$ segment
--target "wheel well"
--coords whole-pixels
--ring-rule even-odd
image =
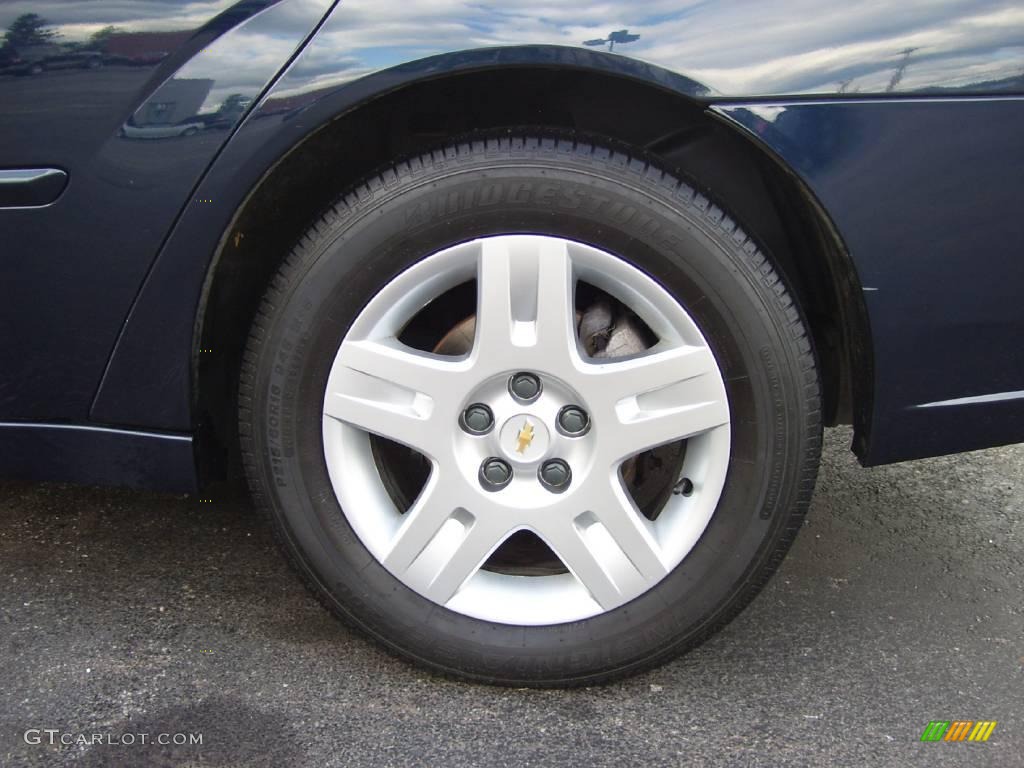
[[[401,157],[419,154],[460,135],[508,129],[568,131],[639,150],[691,182],[727,209],[783,271],[802,308],[810,326],[821,375],[825,423],[852,421],[863,436],[870,404],[870,353],[863,345],[868,338],[855,272],[826,217],[800,183],[760,147],[693,100],[649,84],[594,71],[524,67],[453,75],[404,86],[343,113],[295,148],[267,173],[237,212],[209,271],[197,320],[195,350],[215,350],[215,354],[194,354],[194,393],[200,467],[205,479],[238,475],[236,419],[237,376],[249,327],[267,284],[294,243],[335,198],[380,167]]]

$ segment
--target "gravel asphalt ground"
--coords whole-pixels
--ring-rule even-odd
[[[397,660],[334,621],[306,592],[278,555],[267,525],[244,503],[127,491],[3,481],[0,490],[0,765],[279,766],[645,766],[1024,766],[1024,446],[864,470],[848,451],[849,430],[828,432],[824,462],[809,521],[779,573],[743,616],[702,647],[663,668],[615,685],[566,692],[498,689],[441,680]],[[202,745],[110,744],[52,746],[32,729],[56,729],[69,740],[80,734],[202,734]],[[929,720],[997,720],[988,743],[922,743],[919,738]]]

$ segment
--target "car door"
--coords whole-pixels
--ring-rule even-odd
[[[42,422],[84,420],[133,297],[184,204],[216,205],[216,201],[191,201],[193,187],[244,115],[238,104],[251,105],[300,47],[329,8],[330,0],[201,0],[185,5],[159,1],[67,3],[56,0],[15,1],[0,5],[4,67],[0,71],[0,232],[4,235],[0,263],[0,420]]]

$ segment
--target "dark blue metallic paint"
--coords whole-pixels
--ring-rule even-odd
[[[66,167],[72,184],[45,218],[0,210],[0,226],[20,239],[0,263],[4,284],[18,293],[0,312],[5,373],[0,379],[0,419],[50,422],[106,423],[188,434],[193,428],[191,373],[202,285],[234,214],[259,179],[288,151],[342,113],[403,85],[460,72],[535,65],[601,71],[655,85],[710,106],[737,130],[748,134],[800,178],[826,212],[855,264],[870,317],[875,376],[871,419],[858,425],[862,460],[875,463],[1024,439],[1024,399],[918,407],[931,402],[1024,389],[1019,291],[1024,233],[1013,215],[1020,198],[1009,178],[1021,165],[1022,99],[973,98],[981,94],[1024,93],[1024,12],[1014,3],[963,2],[928,8],[872,9],[817,2],[811,14],[799,4],[643,2],[557,8],[528,1],[506,3],[342,2],[264,96],[263,90],[326,9],[326,1],[286,0],[260,14],[263,3],[209,3],[210,13],[228,12],[183,37],[174,50],[152,62],[62,69],[33,76],[0,72],[0,103],[18,106],[0,113],[0,167]],[[251,69],[247,59],[279,37],[273,61]],[[138,4],[166,23],[173,5],[152,0]],[[35,1],[32,10],[44,15],[75,4]],[[24,438],[0,424],[0,449]],[[100,78],[120,66],[123,82],[107,87]],[[40,84],[42,112],[27,106],[35,92]],[[82,97],[87,109],[59,100]],[[909,102],[898,95],[929,94]]]
[[[55,480],[88,484],[124,485],[170,491],[191,492],[197,489],[192,440],[191,436],[77,425],[12,423],[0,423],[0,466],[4,475],[36,480]]]
[[[907,100],[903,101],[787,103],[767,107],[730,105],[718,109],[753,133],[802,178],[831,216],[857,266],[871,322],[875,375],[870,460],[877,463],[951,452],[1024,439],[1024,403],[1020,400],[974,401],[922,409],[925,404],[1020,390],[1024,381],[1024,319],[1020,296],[1024,281],[1024,218],[1020,214],[1020,169],[1024,167],[1024,97],[985,100]]]
[[[51,207],[0,211],[4,230],[18,235],[7,239],[0,269],[2,284],[18,287],[0,307],[5,375],[0,380],[0,418],[38,421],[85,420],[110,352],[133,299],[168,230],[211,160],[225,143],[244,112],[230,110],[221,123],[172,137],[145,135],[170,108],[169,125],[179,125],[191,117],[217,113],[217,105],[240,93],[252,104],[328,9],[327,0],[283,0],[279,2],[207,3],[209,18],[197,15],[198,28],[181,28],[180,7],[151,0],[132,4],[129,17],[114,25],[137,31],[109,34],[98,44],[104,52],[103,65],[92,69],[47,69],[37,74],[0,76],[0,167],[52,166],[65,170],[71,179],[61,199]],[[77,22],[61,23],[63,14],[81,13],[82,4],[34,2],[33,12],[56,23],[45,28],[69,39]],[[147,25],[170,29],[151,43]],[[262,51],[256,63],[234,65],[247,60],[256,45]],[[2,8],[5,18],[17,10],[10,3]]]

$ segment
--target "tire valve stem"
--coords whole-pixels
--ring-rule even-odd
[[[673,495],[683,495],[684,497],[688,497],[692,495],[694,488],[693,482],[688,478],[683,478],[673,487]]]

